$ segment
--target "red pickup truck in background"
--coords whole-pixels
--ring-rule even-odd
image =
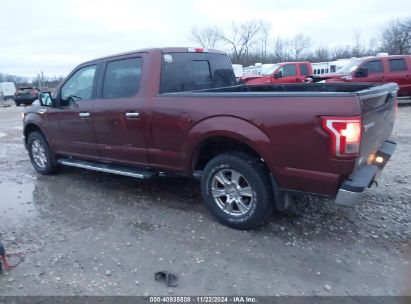
[[[266,68],[263,67],[261,71],[262,76],[246,76],[242,78],[243,82],[248,85],[268,84],[293,83],[300,83],[306,80],[307,76],[312,76],[312,66],[310,62],[304,62],[287,62],[279,63],[271,65]]]
[[[399,89],[398,96],[411,96],[411,55],[391,55],[389,56],[377,56],[354,59],[337,74],[320,76],[316,79],[324,80],[327,82],[369,82],[376,83],[393,82],[399,84]]]
[[[352,205],[361,193],[370,186],[393,154],[396,144],[388,140],[394,126],[397,84],[382,85],[346,83],[237,85],[229,58],[224,52],[190,48],[163,48],[142,50],[93,60],[79,65],[59,86],[52,95],[48,92],[40,93],[39,103],[24,109],[23,130],[26,147],[35,170],[42,174],[51,174],[62,166],[70,166],[141,178],[150,178],[169,172],[200,178],[202,195],[207,206],[219,221],[233,228],[248,229],[261,225],[274,209],[287,208],[295,191],[334,197],[337,204]],[[274,74],[288,69],[284,65],[274,70]]]

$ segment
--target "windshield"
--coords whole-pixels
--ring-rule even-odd
[[[278,64],[265,64],[267,65],[263,65],[261,69],[261,74],[264,75],[269,75],[273,74],[275,70],[279,68],[281,66]]]
[[[359,59],[354,59],[348,63],[343,67],[339,70],[339,73],[344,74],[349,74],[353,71],[356,70],[359,65],[360,64],[362,63],[364,59],[358,58]]]

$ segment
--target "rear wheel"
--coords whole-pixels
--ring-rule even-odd
[[[43,135],[39,131],[34,131],[29,134],[27,141],[27,145],[31,162],[36,171],[42,174],[50,174],[56,171],[58,167],[54,154],[49,147],[47,141]]]
[[[260,161],[245,154],[237,153],[225,153],[214,158],[207,164],[202,174],[201,185],[202,194],[205,202],[213,214],[222,223],[230,227],[238,229],[250,229],[255,228],[263,224],[265,220],[271,213],[273,209],[273,197],[269,177],[263,165]]]
[[[16,101],[15,100],[15,104],[18,108],[20,106],[20,102]]]

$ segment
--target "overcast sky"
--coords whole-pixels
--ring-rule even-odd
[[[366,42],[373,36],[377,35],[385,24],[394,18],[411,17],[411,0],[347,0],[343,1],[321,0],[302,1],[268,0],[208,0],[198,1],[194,0],[150,1],[116,0],[30,0],[24,1],[8,0],[0,0],[0,73],[5,73],[26,76],[34,76],[41,70],[48,76],[64,76],[79,63],[86,60],[130,50],[149,47],[174,46],[194,46],[190,38],[190,31],[193,26],[202,27],[212,25],[227,27],[233,22],[239,22],[251,19],[263,19],[272,24],[271,33],[273,37],[279,35],[285,38],[301,33],[310,37],[314,44],[332,46],[352,43],[356,31],[360,31],[362,39]]]

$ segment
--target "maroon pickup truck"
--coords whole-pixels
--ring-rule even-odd
[[[394,84],[337,83],[264,85],[237,85],[229,58],[223,52],[191,48],[164,48],[143,50],[97,59],[81,64],[63,81],[53,94],[41,93],[38,102],[24,111],[24,138],[32,164],[39,173],[49,174],[64,165],[141,178],[151,178],[167,172],[198,177],[201,181],[201,188],[204,201],[219,221],[233,228],[248,229],[260,225],[274,209],[284,209],[290,204],[294,191],[335,197],[336,204],[351,205],[366,188],[370,187],[394,151],[396,144],[388,140],[393,128],[396,113],[398,85]]]

